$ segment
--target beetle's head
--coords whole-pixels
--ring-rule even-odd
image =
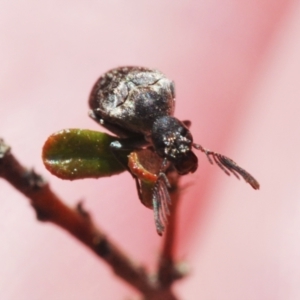
[[[184,124],[184,123],[173,117],[169,116],[165,116],[157,119],[154,123],[152,128],[151,137],[153,145],[155,149],[159,156],[166,158],[172,163],[179,174],[182,175],[186,174],[190,172],[195,172],[198,166],[198,160],[196,156],[191,149],[193,145],[193,139],[191,134],[188,128]]]

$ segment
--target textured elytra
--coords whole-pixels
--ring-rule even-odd
[[[158,118],[167,115],[173,115],[175,106],[174,83],[159,71],[151,69],[139,67],[121,67],[109,71],[99,78],[95,84],[90,95],[89,104],[96,118],[103,123],[107,122],[125,128],[129,131],[144,135],[150,135],[153,123]]]

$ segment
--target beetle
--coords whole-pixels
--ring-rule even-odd
[[[159,166],[152,175],[156,176],[153,182],[152,204],[157,232],[161,235],[164,230],[162,213],[167,210],[170,199],[168,192],[169,184],[166,174],[166,170],[171,167],[175,169],[180,176],[195,172],[198,167],[198,159],[192,149],[196,149],[205,153],[210,163],[215,162],[227,175],[234,174],[238,179],[240,174],[254,189],[259,189],[259,184],[256,179],[230,159],[225,156],[209,150],[193,142],[193,138],[189,129],[191,121],[181,121],[174,117],[175,101],[175,93],[174,82],[157,70],[143,67],[127,66],[113,69],[102,75],[95,83],[89,96],[90,117],[98,123],[116,135],[118,139],[110,144],[111,151],[120,162],[124,164],[121,153],[125,151],[134,151],[140,149],[147,149],[153,152],[159,162]],[[143,164],[139,164],[136,174],[129,165],[124,166],[129,170],[136,180],[140,199],[143,200],[141,185]],[[129,157],[129,163],[138,163],[138,159]]]

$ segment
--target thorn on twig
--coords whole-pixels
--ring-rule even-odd
[[[87,221],[91,221],[91,217],[89,212],[85,209],[83,203],[85,202],[82,200],[78,202],[76,206],[76,210],[79,214],[80,215]]]
[[[24,178],[27,182],[30,188],[34,189],[35,190],[41,189],[43,187],[47,184],[46,180],[40,175],[35,172],[34,169],[32,169],[24,172],[23,176]]]
[[[9,153],[10,149],[10,147],[6,144],[5,144],[4,140],[0,138],[0,159],[2,159],[5,155]]]
[[[178,280],[183,278],[189,275],[190,273],[190,266],[184,261],[180,261],[182,262],[177,262],[174,266],[174,271],[173,275],[174,280]]]
[[[179,262],[175,262],[171,259],[164,258],[161,262],[160,264],[160,268],[158,276],[159,276],[159,280],[160,284],[164,286],[164,287],[171,286],[174,281],[182,279],[190,273],[190,269],[187,263],[183,261]]]
[[[33,204],[32,203],[32,207],[33,207],[36,214],[36,219],[37,217],[38,221],[40,221],[44,222],[49,221],[49,213],[48,213],[43,210],[42,210],[37,206]]]
[[[107,257],[111,252],[111,248],[109,243],[105,236],[98,236],[96,238],[95,236],[94,242],[96,250],[96,253],[103,258]]]
[[[40,175],[35,172],[34,169],[30,169],[32,170],[27,170],[23,172],[22,176],[26,183],[27,189],[30,189],[34,191],[38,191],[42,189],[47,183],[47,181]],[[31,202],[31,204],[34,209],[36,213],[36,216],[39,221],[49,221],[50,216],[48,212],[40,207],[37,203],[33,202]]]

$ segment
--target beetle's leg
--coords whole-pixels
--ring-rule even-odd
[[[133,176],[135,180],[136,184],[137,192],[138,192],[138,196],[141,202],[143,202],[142,193],[141,185],[139,179],[137,177]]]
[[[243,177],[244,180],[248,183],[255,189],[259,189],[259,184],[257,180],[249,173],[245,170],[239,166],[231,159],[225,156],[215,152],[209,150],[202,147],[201,145],[197,144],[193,144],[193,147],[205,153],[210,163],[213,164],[213,161],[228,175],[232,174],[236,176],[239,180],[239,175]]]
[[[124,160],[124,152],[127,153],[134,150],[141,149],[141,148],[147,146],[149,143],[142,137],[138,137],[140,138],[130,138],[122,139],[111,142],[110,147],[110,149],[113,154],[118,161],[131,173],[131,172],[128,166],[128,159]]]

